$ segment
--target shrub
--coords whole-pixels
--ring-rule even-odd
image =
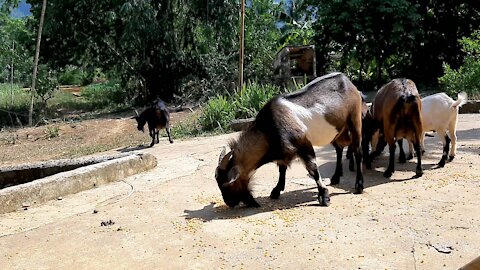
[[[242,91],[238,92],[231,96],[217,96],[216,98],[209,100],[203,110],[202,114],[199,119],[199,122],[203,130],[208,131],[220,130],[225,131],[229,129],[229,126],[232,120],[236,118],[244,118],[255,117],[262,107],[273,97],[281,92],[279,87],[271,85],[263,85],[256,83],[249,83],[243,87]]]
[[[230,122],[234,119],[235,115],[235,107],[232,103],[231,99],[224,96],[218,96],[208,101],[199,119],[200,124],[204,130],[209,131],[217,130],[219,129],[223,131],[228,130]]]
[[[272,85],[261,85],[254,82],[246,84],[242,90],[242,91],[236,93],[234,96],[236,111],[235,118],[244,118],[255,117],[260,110],[271,98],[280,93],[280,88],[276,86]]]
[[[105,82],[107,83],[96,84],[85,87],[82,91],[82,96],[90,102],[94,108],[103,108],[108,106],[121,104],[125,103],[126,97],[126,93],[122,89],[118,83],[114,82]]]
[[[58,80],[60,84],[65,85],[80,85],[82,84],[84,80],[85,74],[80,68],[69,67],[59,76]]]
[[[469,97],[480,98],[480,31],[477,31],[469,38],[464,37],[459,41],[462,46],[462,51],[466,54],[463,66],[462,66],[456,70],[452,69],[447,63],[443,63],[444,75],[438,79],[442,83],[447,93],[451,96],[456,96],[457,92],[465,91]]]

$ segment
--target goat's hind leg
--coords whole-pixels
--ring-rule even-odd
[[[399,163],[406,163],[406,157],[403,146],[403,139],[399,139],[398,141],[397,139],[397,143],[399,148]]]
[[[270,197],[272,199],[278,199],[280,195],[280,192],[284,190],[285,186],[285,181],[287,165],[280,164],[278,165],[279,169],[279,179],[277,184],[273,189],[271,192]]]
[[[436,133],[438,134],[438,136],[441,140],[442,141],[443,149],[442,157],[440,161],[437,165],[439,166],[437,167],[444,167],[445,165],[445,163],[448,158],[449,151],[450,145],[450,139],[446,134],[445,132],[441,131]]]
[[[343,176],[342,156],[343,151],[343,147],[339,146],[338,144],[334,142],[333,145],[335,147],[337,160],[336,163],[336,168],[334,174],[331,178],[331,184],[334,185],[339,184],[340,180],[340,177]],[[353,162],[353,157],[351,159]]]
[[[157,145],[159,142],[159,129],[155,129],[156,141]]]

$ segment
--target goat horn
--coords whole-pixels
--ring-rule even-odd
[[[230,153],[225,154],[225,148],[220,155],[219,159],[219,163],[218,167],[221,169],[226,169],[226,168],[231,156],[232,156],[232,151],[228,152]]]
[[[135,110],[136,116],[139,116],[139,114],[137,110],[135,108],[134,112]]]

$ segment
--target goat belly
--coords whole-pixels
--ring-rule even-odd
[[[317,103],[313,107],[307,108],[284,99],[281,99],[280,101],[282,105],[286,107],[291,114],[292,120],[296,121],[300,127],[301,127],[307,138],[313,145],[318,146],[323,146],[331,143],[338,134],[336,127],[331,124],[326,120],[325,113],[326,109],[324,105]]]

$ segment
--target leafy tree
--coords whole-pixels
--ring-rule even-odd
[[[465,53],[464,64],[457,69],[452,69],[450,65],[444,62],[444,70],[445,74],[438,79],[445,87],[448,94],[453,96],[461,91],[465,91],[471,97],[478,98],[480,95],[480,31],[476,31],[471,37],[465,37],[460,40],[459,43],[462,47],[462,51]]]
[[[420,17],[416,11],[417,5],[407,0],[339,0],[326,3],[318,7],[318,18],[314,26],[316,33],[315,39],[319,56],[320,73],[330,68],[341,70],[350,74],[354,80],[360,81],[367,80],[374,81],[378,86],[388,78],[395,77],[399,75],[403,69],[411,60],[411,52],[417,44],[417,38],[420,33],[419,29]]]
[[[475,0],[463,1],[452,1],[436,0],[420,1],[416,0],[417,10],[420,17],[420,29],[422,33],[416,43],[415,50],[412,51],[412,63],[405,75],[421,82],[437,82],[437,78],[443,74],[442,64],[447,63],[453,68],[458,68],[463,62],[464,52],[462,52],[462,45],[457,41],[463,37],[468,37],[477,29],[480,24],[480,2]]]
[[[288,45],[306,45],[311,44],[315,33],[312,27],[315,20],[316,9],[309,0],[281,0],[278,15],[278,20],[277,25],[282,32],[279,42],[281,47]]]
[[[23,84],[28,83],[31,74],[32,48],[32,39],[33,35],[29,32],[26,26],[27,18],[22,18],[16,19],[9,16],[11,10],[5,7],[3,7],[4,11],[0,13],[0,82],[10,82],[11,76],[11,68],[13,63],[14,73],[14,82]]]

